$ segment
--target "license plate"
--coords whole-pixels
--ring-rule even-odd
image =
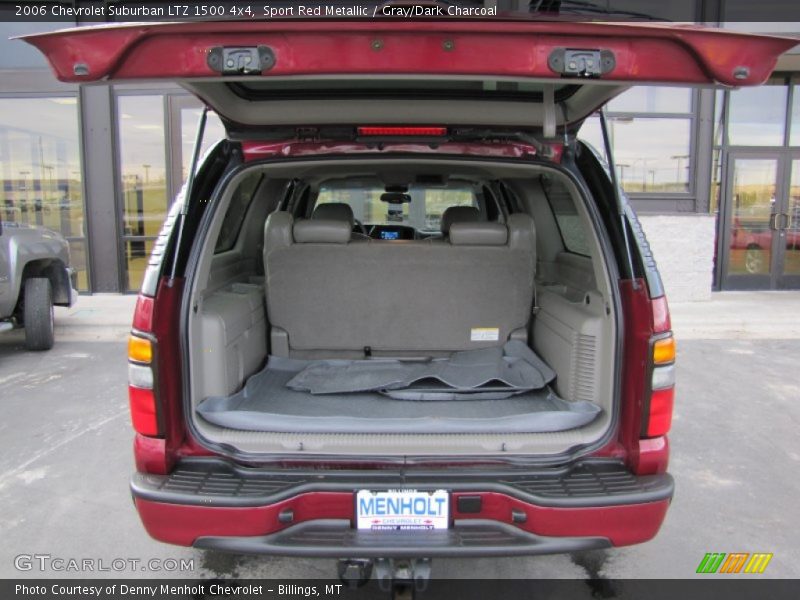
[[[361,530],[432,530],[447,529],[449,524],[449,493],[445,490],[428,491],[406,490],[395,490],[381,491],[361,490],[356,493],[356,506],[357,528]]]

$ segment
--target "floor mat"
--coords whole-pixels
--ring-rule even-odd
[[[501,400],[478,399],[414,402],[393,399],[377,392],[368,392],[315,395],[308,392],[289,389],[286,384],[308,365],[309,361],[271,357],[266,368],[249,378],[243,389],[228,397],[209,397],[198,404],[197,411],[206,421],[225,428],[253,431],[321,433],[528,433],[562,431],[587,425],[602,411],[598,406],[585,401],[568,402],[560,398],[547,386],[538,390],[526,391]]]
[[[374,391],[379,391],[397,399],[415,400],[500,399],[529,390],[542,389],[555,378],[555,373],[523,342],[512,340],[503,346],[456,352],[448,357],[420,360],[404,360],[383,358],[362,360],[317,360],[309,364],[286,384],[289,388],[314,394],[331,394]]]

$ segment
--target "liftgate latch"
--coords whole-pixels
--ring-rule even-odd
[[[565,77],[597,78],[607,74],[615,68],[616,64],[615,57],[611,50],[573,49],[555,48],[548,57],[548,65],[554,72],[559,73]]]
[[[267,46],[262,45],[255,47],[215,47],[210,50],[207,56],[207,64],[213,70],[225,75],[255,75],[272,68],[275,63],[275,56],[273,50]]]

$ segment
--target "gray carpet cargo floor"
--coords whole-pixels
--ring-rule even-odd
[[[585,401],[569,402],[558,397],[546,383],[553,380],[553,373],[536,355],[531,371],[525,363],[531,358],[513,347],[500,355],[479,350],[453,354],[455,361],[448,365],[446,360],[420,361],[363,360],[359,361],[309,361],[270,357],[266,367],[249,378],[242,390],[228,397],[209,397],[199,403],[197,411],[206,421],[225,428],[252,431],[320,433],[529,433],[563,431],[583,426],[593,421],[602,410],[596,405]]]

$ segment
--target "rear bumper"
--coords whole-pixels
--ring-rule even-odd
[[[380,471],[269,471],[236,467],[218,459],[202,459],[183,463],[168,476],[134,474],[131,490],[143,524],[152,537],[168,543],[241,553],[323,557],[504,556],[548,554],[634,544],[650,540],[661,526],[673,493],[673,481],[669,475],[633,476],[619,463],[607,461],[584,462],[569,468],[531,472],[439,471],[416,472]],[[448,489],[451,493],[451,528],[445,532],[375,532],[354,530],[354,492],[359,489],[399,489]]]
[[[360,531],[352,528],[350,521],[330,519],[311,521],[292,526],[271,535],[248,537],[202,537],[195,540],[194,547],[235,553],[338,558],[410,558],[508,556],[565,553],[610,547],[611,543],[606,538],[554,537],[539,536],[522,530],[514,526],[494,521],[476,519],[455,521],[452,528],[446,531],[420,532],[382,532]]]

